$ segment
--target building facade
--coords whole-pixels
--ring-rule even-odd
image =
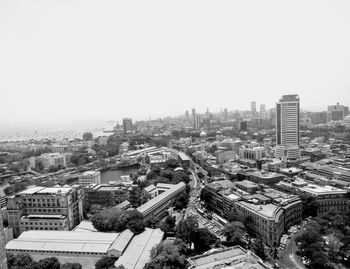
[[[114,206],[123,202],[127,199],[128,193],[126,187],[115,186],[109,185],[101,185],[95,184],[97,185],[91,185],[88,187],[84,188],[84,204],[91,205],[95,204],[100,205],[104,207],[107,207]]]
[[[83,199],[82,188],[77,185],[70,187],[31,187],[8,198],[7,205],[9,227],[13,227],[14,235],[17,236],[24,230],[50,230],[50,228],[57,228],[60,230],[73,229],[83,218]]]
[[[101,184],[101,175],[100,171],[87,171],[83,173],[79,176],[79,185],[83,186],[81,187],[86,187],[92,184]]]

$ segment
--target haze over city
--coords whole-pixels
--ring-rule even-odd
[[[116,120],[128,117],[138,120],[182,114],[194,106],[200,114],[208,108],[212,111],[218,111],[222,108],[248,110],[251,101],[266,104],[267,108],[275,107],[275,103],[281,95],[291,93],[300,94],[301,108],[316,111],[326,110],[327,105],[339,102],[349,106],[350,88],[350,6],[348,1],[292,1],[287,3],[279,1],[181,1],[172,2],[156,1],[138,2],[94,1],[36,1],[0,1],[0,123],[3,127],[36,126],[43,124]]]

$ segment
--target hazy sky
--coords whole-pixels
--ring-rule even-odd
[[[0,122],[31,122],[96,119],[119,120],[126,116],[137,119],[168,115],[181,114],[195,106],[200,113],[208,107],[212,111],[222,108],[235,109],[249,109],[251,100],[266,104],[267,108],[272,107],[281,95],[287,93],[298,93],[301,98],[301,107],[313,110],[324,110],[326,106],[337,102],[350,105],[350,1],[323,0],[229,1],[148,1],[144,1],[36,0],[0,0]]]

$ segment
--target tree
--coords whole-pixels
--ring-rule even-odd
[[[164,221],[162,222],[160,227],[163,232],[167,233],[171,233],[175,232],[176,217],[174,216],[168,215]]]
[[[128,221],[127,217],[127,213],[125,211],[114,208],[108,208],[110,209],[105,209],[98,213],[92,216],[91,221],[95,229],[102,232],[106,232],[113,231],[120,232],[124,230],[126,226],[127,221]]]
[[[213,244],[217,241],[217,237],[206,228],[200,228],[196,231],[193,242],[194,244],[194,249],[196,253],[201,253],[210,249],[212,244]]]
[[[176,237],[183,240],[185,243],[189,244],[190,249],[193,241],[199,226],[198,223],[197,219],[193,216],[191,216],[183,220],[181,220],[178,224],[176,228]]]
[[[252,224],[252,222],[255,220],[252,218],[253,217],[249,215],[245,217],[243,223],[245,227],[247,232],[251,235],[255,234],[254,233],[253,229],[251,228]]]
[[[155,246],[151,251],[151,263],[146,264],[145,268],[147,269],[166,268],[181,269],[186,267],[186,248],[184,244],[181,240],[179,240],[172,243],[168,242],[162,242]]]
[[[318,208],[318,204],[315,197],[305,194],[304,194],[300,196],[302,203],[302,217],[305,218],[310,216],[313,217],[317,216]]]
[[[82,269],[82,267],[80,263],[64,263],[66,264],[62,264],[60,269]]]
[[[34,268],[37,269],[60,269],[61,265],[57,258],[55,257],[49,257],[51,258],[46,258],[41,260],[35,264]]]
[[[98,260],[95,264],[95,269],[108,269],[115,265],[114,264],[116,260],[114,257],[102,257],[102,258]]]
[[[7,254],[8,262],[8,268],[11,269],[32,269],[34,266],[34,262],[30,255],[26,254],[19,254],[15,255],[9,254],[8,256]]]
[[[131,210],[133,211],[129,211],[128,220],[126,227],[126,228],[130,229],[133,233],[138,234],[142,233],[145,229],[144,219],[142,214],[136,210]]]
[[[134,208],[135,208],[141,205],[141,199],[140,201],[141,192],[139,188],[138,187],[134,187],[130,190],[128,200]]]
[[[226,241],[233,245],[239,245],[244,246],[244,242],[242,236],[246,231],[244,226],[243,223],[236,221],[235,222],[227,223],[224,228],[223,231],[223,232],[226,237]]]
[[[86,141],[93,140],[93,134],[90,132],[85,132],[83,135],[83,140]]]
[[[262,239],[261,237],[257,237],[252,246],[253,252],[262,259],[265,260],[266,256],[266,255]]]
[[[57,165],[50,165],[48,169],[49,172],[57,172],[59,169]]]
[[[186,193],[180,193],[177,198],[175,202],[175,209],[180,210],[187,207],[188,201],[189,201],[188,197]]]

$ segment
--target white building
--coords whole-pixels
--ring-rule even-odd
[[[101,175],[100,171],[85,171],[79,178],[79,185],[86,187],[92,184],[101,184]]]
[[[300,114],[300,106],[299,99],[298,95],[283,95],[282,97],[276,105],[276,139],[277,144],[275,153],[277,158],[288,159],[296,159],[300,157],[299,145]]]
[[[265,153],[264,147],[250,147],[242,146],[241,148],[240,146],[239,153],[240,159],[258,160],[264,157]]]

